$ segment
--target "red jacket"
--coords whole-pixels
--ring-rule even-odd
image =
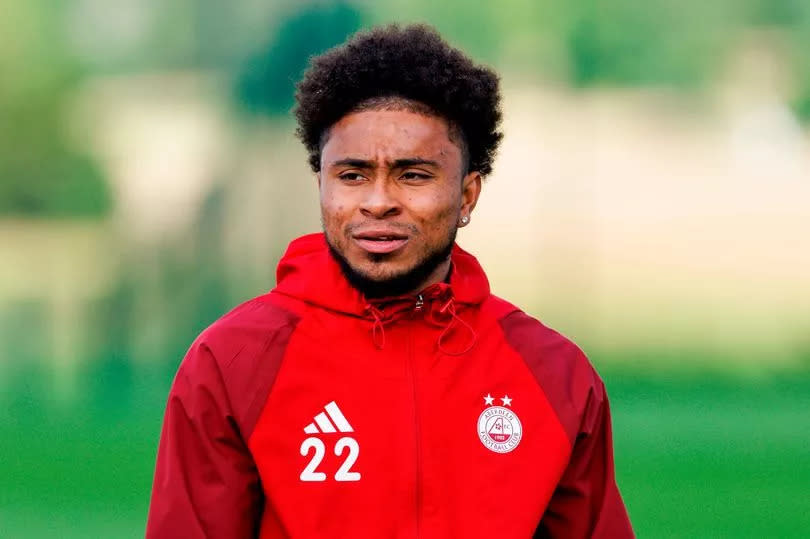
[[[565,338],[491,293],[486,276],[475,258],[455,246],[449,282],[430,286],[419,295],[369,302],[346,282],[319,233],[292,241],[278,268],[277,288],[236,308],[200,334],[182,363],[170,392],[160,444],[147,528],[147,538],[335,537],[424,538],[634,537],[615,481],[608,402],[603,384],[581,351]]]

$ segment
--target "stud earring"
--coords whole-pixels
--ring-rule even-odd
[[[462,216],[460,220],[461,225],[467,225],[469,222],[469,217],[465,215],[466,216]]]

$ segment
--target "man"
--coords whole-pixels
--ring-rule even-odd
[[[318,183],[324,232],[293,240],[279,265],[277,288],[236,308],[202,333],[183,360],[170,394],[159,450],[147,531],[148,538],[238,537],[587,537],[622,538],[634,536],[614,478],[609,410],[603,384],[579,348],[489,291],[487,278],[475,258],[455,245],[456,230],[469,223],[501,135],[497,75],[473,63],[425,26],[389,27],[356,35],[345,44],[315,59],[297,90],[298,133],[309,152]]]

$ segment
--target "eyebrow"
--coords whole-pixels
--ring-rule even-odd
[[[406,168],[414,166],[426,165],[435,167],[439,167],[439,163],[437,161],[420,158],[407,158],[405,159],[397,159],[392,163],[393,167],[391,168]]]
[[[404,158],[394,160],[391,164],[391,168],[405,168],[414,166],[425,165],[436,167],[440,167],[438,161],[420,158]],[[373,161],[355,158],[345,158],[333,162],[330,166],[347,166],[364,169],[372,169],[376,168],[376,164]]]

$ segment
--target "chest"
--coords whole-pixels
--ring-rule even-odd
[[[277,378],[249,443],[275,523],[294,535],[419,537],[484,536],[488,530],[503,537],[529,536],[539,520],[569,457],[569,444],[554,413],[523,362],[493,328],[476,330],[473,349],[458,356],[443,353],[437,343],[446,328],[415,319],[385,327],[384,344],[376,345],[369,327],[360,323],[334,332],[315,325],[300,328],[290,341]]]

